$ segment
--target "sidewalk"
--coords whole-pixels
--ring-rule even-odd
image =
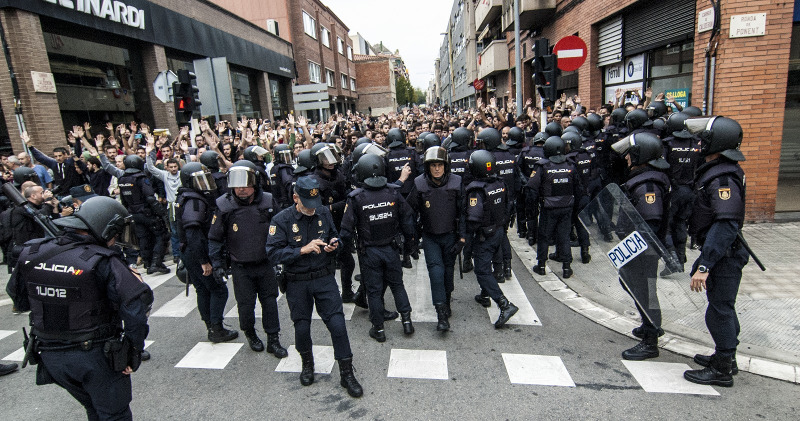
[[[768,270],[763,273],[752,260],[745,267],[736,306],[741,328],[737,358],[740,370],[800,384],[800,280],[797,275],[800,271],[800,222],[784,223],[747,224],[742,231],[752,249]],[[579,258],[573,264],[574,275],[568,279],[561,279],[561,263],[550,262],[548,276],[533,275],[531,268],[535,262],[535,251],[514,233],[508,237],[517,254],[526,265],[530,274],[548,293],[581,314],[606,327],[631,337],[631,330],[641,323],[631,298],[620,287],[615,270],[599,247],[592,247],[592,261],[588,264],[581,264]],[[713,341],[705,326],[706,293],[690,292],[688,272],[658,279],[658,292],[666,333],[659,341],[659,347],[690,357],[697,353],[713,353]],[[687,271],[700,252],[690,249],[687,253]],[[577,249],[573,249],[573,257],[578,255]]]

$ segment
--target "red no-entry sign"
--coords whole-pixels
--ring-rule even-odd
[[[555,45],[553,50],[553,54],[557,55],[557,67],[563,71],[572,71],[576,70],[585,62],[587,55],[587,47],[584,41],[579,36],[567,36],[558,41]]]

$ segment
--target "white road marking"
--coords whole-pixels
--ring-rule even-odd
[[[184,317],[197,307],[197,297],[194,288],[190,288],[188,297],[183,290],[174,298],[165,304],[156,311],[149,317]]]
[[[689,382],[683,376],[683,372],[692,368],[684,363],[675,363],[644,361],[631,361],[621,360],[624,365],[642,387],[645,391],[653,393],[673,393],[707,395],[720,395],[713,387],[705,385],[701,385]]]
[[[314,363],[315,373],[320,374],[330,374],[335,362],[333,346],[324,346],[312,345],[312,351],[314,358]],[[288,357],[281,359],[275,370],[277,372],[293,372],[297,373],[301,372],[302,364],[301,358],[294,345],[287,347]]]
[[[24,358],[25,354],[25,348],[21,347],[15,351],[4,358],[1,360],[9,361],[22,362]]]
[[[392,349],[388,368],[387,377],[425,379],[434,379],[445,380],[449,379],[448,372],[446,351],[440,350],[421,350],[399,349]]]
[[[509,320],[508,325],[527,325],[542,326],[541,322],[527,297],[518,280],[515,273],[512,270],[512,279],[500,284],[499,285],[507,299],[519,308],[519,311]],[[499,316],[500,311],[496,304],[492,300],[492,306],[486,309],[490,319],[493,323]]]
[[[242,343],[220,343],[216,344],[209,342],[199,342],[182,360],[175,365],[176,368],[222,369],[226,366],[243,345]]]
[[[553,386],[576,387],[561,358],[557,356],[514,354],[503,353],[502,355],[507,372],[511,383],[536,385]]]
[[[17,332],[18,331],[12,330],[0,330],[0,339],[3,339]]]

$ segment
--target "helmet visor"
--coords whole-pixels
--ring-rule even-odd
[[[204,191],[213,191],[217,189],[215,181],[210,173],[205,171],[197,171],[191,174],[192,182],[193,187],[197,190]]]
[[[634,135],[630,135],[612,144],[612,149],[617,153],[623,156],[627,155],[631,148],[635,143]]]
[[[259,146],[255,146],[252,148],[252,152],[259,156],[263,157],[269,154],[268,150],[267,150],[264,148]]]
[[[255,187],[256,174],[252,169],[244,167],[233,167],[228,172],[227,177],[228,187],[232,188]]]
[[[388,154],[388,150],[379,145],[375,144],[369,144],[364,148],[362,156],[364,154],[369,154],[376,155],[382,157],[386,156]]]
[[[342,163],[341,156],[332,148],[326,146],[318,151],[316,154],[318,161],[323,165],[337,165]]]
[[[430,148],[425,151],[424,160],[425,163],[438,162],[448,163],[448,153],[446,149],[442,147],[435,146]]]
[[[710,130],[711,126],[716,118],[716,116],[711,117],[704,117],[690,118],[685,121],[684,124],[688,131],[693,134],[697,134],[702,132],[706,130]]]
[[[132,216],[129,215],[125,217],[117,214],[107,225],[100,236],[102,240],[109,241],[113,238],[116,244],[120,246],[139,250],[138,238],[135,234],[135,223]]]
[[[282,150],[276,153],[276,160],[278,163],[291,164],[293,160],[293,155],[292,150],[288,149],[284,150]]]

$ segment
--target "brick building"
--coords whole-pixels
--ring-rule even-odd
[[[536,97],[532,83],[531,48],[535,39],[548,38],[551,46],[564,36],[577,35],[588,45],[587,62],[575,72],[563,72],[558,79],[559,94],[579,95],[584,105],[595,107],[612,100],[616,90],[639,91],[652,87],[655,92],[671,92],[681,104],[695,105],[711,114],[734,117],[741,123],[745,136],[742,149],[748,160],[742,164],[748,180],[747,219],[751,221],[768,221],[776,218],[775,211],[800,211],[800,96],[798,72],[800,60],[797,1],[739,0],[723,1],[718,14],[719,32],[709,45],[713,22],[707,20],[711,3],[704,0],[591,0],[520,0],[523,98]],[[513,16],[513,0],[476,0],[475,21],[479,62],[479,76],[487,82],[481,96],[496,95],[502,103],[515,95]]]
[[[343,113],[347,110],[355,110],[358,95],[356,89],[356,73],[353,61],[353,43],[348,34],[350,29],[326,6],[320,0],[211,0],[219,5],[263,28],[272,30],[284,39],[293,43],[297,75],[295,83],[299,85],[327,83],[330,100],[330,110],[324,110],[321,117],[318,110],[309,110],[307,115],[314,120],[325,119],[332,113]]]
[[[374,56],[358,54],[354,56],[356,71],[359,82],[359,97],[357,110],[368,115],[378,115],[398,110],[395,80],[396,76],[395,66],[396,56],[378,55]]]
[[[214,63],[216,86],[226,87],[226,91],[200,91],[204,114],[218,114],[220,118],[234,119],[242,115],[253,117],[278,116],[288,114],[291,82],[294,72],[292,44],[205,0],[127,0],[107,3],[115,5],[111,13],[102,7],[106,2],[63,2],[36,0],[0,0],[0,20],[10,56],[10,64],[17,79],[24,120],[30,135],[45,152],[64,144],[65,130],[89,120],[97,131],[108,121],[118,124],[136,119],[178,133],[173,104],[161,102],[154,94],[153,83],[159,73],[167,70],[194,69],[196,64],[210,63],[209,58],[226,57]],[[2,71],[0,75],[0,105],[2,112],[1,140],[15,151],[21,150],[10,71]],[[214,96],[222,99],[217,113],[205,113]]]

